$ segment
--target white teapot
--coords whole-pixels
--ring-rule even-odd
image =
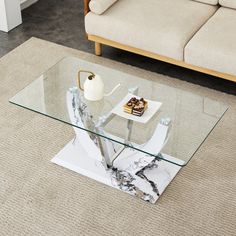
[[[119,84],[118,84],[112,89],[110,93],[106,94],[104,94],[104,84],[102,80],[101,76],[97,75],[92,72],[84,70],[80,70],[78,73],[78,85],[81,90],[84,91],[84,97],[88,100],[92,101],[96,101],[100,100],[105,96],[109,96],[121,85]],[[84,83],[84,88],[82,88],[80,78],[80,74],[83,73],[88,73],[90,74],[86,79]]]

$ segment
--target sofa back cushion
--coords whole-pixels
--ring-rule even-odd
[[[224,7],[232,8],[236,9],[236,0],[219,0],[220,5]]]
[[[92,12],[99,15],[102,14],[117,1],[119,0],[91,0],[89,4],[89,7]]]
[[[192,0],[195,1],[207,4],[214,5],[218,5],[219,1],[220,0]],[[235,0],[231,0],[233,1]]]

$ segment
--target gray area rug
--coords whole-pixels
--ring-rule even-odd
[[[0,59],[0,235],[48,235],[53,236],[68,235],[158,235],[165,236],[178,235],[236,235],[236,97],[222,93],[129,66],[42,40],[32,38]],[[73,130],[69,126],[8,103],[8,99],[10,98],[63,57],[71,55],[150,79],[159,80],[161,83],[184,89],[228,104],[230,108],[224,117],[188,165],[183,168],[155,205],[149,204],[123,193],[51,163],[51,159],[73,136]]]

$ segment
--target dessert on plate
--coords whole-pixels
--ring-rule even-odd
[[[148,106],[148,102],[144,100],[144,98],[139,99],[135,97],[132,97],[123,107],[124,111],[131,114],[138,116],[142,116],[145,111],[146,110]]]

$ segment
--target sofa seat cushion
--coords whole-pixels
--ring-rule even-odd
[[[220,5],[224,6],[225,7],[236,9],[236,0],[219,0]]]
[[[172,58],[179,60],[183,60],[183,50],[185,46],[191,38],[199,29],[214,13],[217,9],[217,6],[208,5],[193,1],[187,0],[123,0],[119,0],[110,8],[101,15],[97,15],[91,12],[88,13],[85,18],[85,29],[88,34],[99,36],[119,43],[137,48]]]
[[[221,7],[215,14],[199,31],[190,41],[185,48],[185,61],[188,63],[203,67],[220,72],[229,74],[236,75],[236,14],[236,10]]]

